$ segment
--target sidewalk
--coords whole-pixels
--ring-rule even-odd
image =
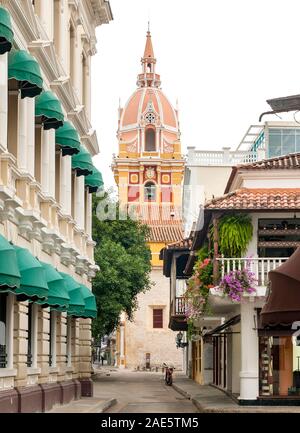
[[[117,403],[117,399],[107,397],[107,399],[97,397],[97,394],[93,397],[83,397],[78,400],[71,401],[69,404],[61,405],[57,405],[47,413],[102,413],[106,410],[113,406]],[[94,379],[101,376],[109,376],[113,371],[117,371],[117,369],[113,367],[109,366],[101,366],[98,364],[93,364],[93,370],[95,374],[91,377]]]
[[[116,404],[116,399],[99,400],[99,398],[91,397],[84,397],[78,400],[73,401],[68,404],[56,406],[51,410],[46,413],[102,413],[109,408],[115,404]]]
[[[183,375],[174,376],[173,388],[186,397],[190,399],[200,412],[205,413],[280,413],[300,413],[300,406],[240,406],[222,391],[208,385],[200,385]]]

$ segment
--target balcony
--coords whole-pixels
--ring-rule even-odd
[[[230,148],[224,148],[220,151],[200,150],[195,149],[193,146],[188,149],[187,166],[233,166],[239,164],[248,163],[252,163],[258,160],[258,152],[254,150],[241,150],[231,151]]]
[[[253,258],[216,258],[219,263],[220,275],[222,279],[226,274],[233,270],[240,270],[246,267],[248,267],[250,271],[254,273],[256,278],[258,287],[266,287],[268,282],[268,272],[277,268],[289,258],[287,257],[264,257],[260,258],[257,257]]]
[[[173,330],[174,331],[183,331],[187,330],[187,324],[185,314],[185,308],[186,302],[183,296],[179,296],[181,297],[176,297],[172,299],[170,306],[170,315],[169,328]]]

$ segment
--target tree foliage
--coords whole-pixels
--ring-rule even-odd
[[[129,219],[123,220],[118,218],[120,211],[119,205],[106,193],[104,198],[93,197],[93,239],[96,243],[95,252],[95,261],[100,269],[93,281],[93,291],[96,297],[98,313],[97,317],[93,322],[93,336],[97,337],[109,334],[118,326],[121,312],[125,312],[130,320],[137,306],[137,294],[150,289],[151,253],[146,241],[149,231],[148,227],[135,220]],[[111,219],[101,220],[97,217],[97,206],[103,206],[105,201],[107,208],[111,207],[116,209]],[[115,214],[117,218],[113,218]]]

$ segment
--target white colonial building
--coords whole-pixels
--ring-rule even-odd
[[[96,134],[90,123],[91,103],[91,56],[96,53],[95,27],[112,20],[109,2],[104,0],[89,1],[47,0],[0,1],[0,412],[28,412],[49,410],[55,404],[61,404],[84,395],[92,395],[91,372],[91,320],[96,314],[96,302],[91,290],[91,281],[97,270],[93,256],[94,244],[91,231],[92,193],[102,186],[101,175],[92,163],[92,157],[99,152]]]

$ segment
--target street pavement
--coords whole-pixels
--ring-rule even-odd
[[[104,400],[109,399],[116,399],[117,403],[105,411],[105,413],[196,413],[198,410],[191,401],[171,387],[165,385],[162,372],[138,372],[127,370],[121,370],[105,368],[98,373],[94,379],[94,397]]]

